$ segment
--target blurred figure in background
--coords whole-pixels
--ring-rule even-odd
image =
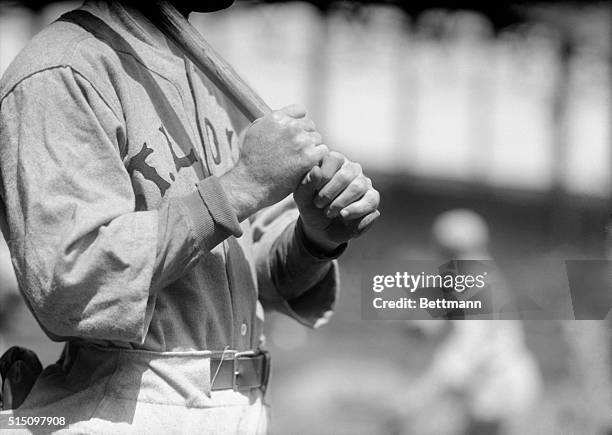
[[[435,220],[432,226],[432,236],[436,249],[441,257],[446,259],[487,260],[491,259],[489,252],[489,231],[487,223],[480,215],[473,211],[468,209],[453,209],[440,214]]]
[[[519,419],[525,416],[538,397],[541,384],[539,369],[535,360],[525,345],[523,329],[520,321],[502,320],[495,316],[495,320],[456,320],[446,321],[426,320],[418,323],[430,331],[443,331],[446,322],[453,327],[436,352],[431,364],[415,388],[415,392],[422,406],[437,408],[439,413],[445,413],[446,428],[431,423],[431,413],[426,421],[418,421],[419,415],[426,415],[417,411],[411,417],[410,433],[429,434],[490,434],[505,433]],[[480,215],[468,209],[455,209],[441,214],[435,220],[432,229],[432,237],[441,258],[457,260],[490,260],[488,225]],[[496,315],[505,305],[509,295],[502,295],[501,302],[494,299],[493,308]],[[503,285],[501,277],[494,279],[496,285]],[[495,293],[508,293],[503,288]],[[453,418],[448,418],[448,413],[453,414]]]
[[[570,349],[568,357],[568,381],[573,387],[573,391],[570,397],[563,397],[560,401],[562,405],[558,415],[559,425],[566,433],[579,433],[612,434],[612,366],[611,359],[612,327],[610,323],[612,316],[609,311],[605,320],[567,320],[561,322],[563,335]],[[607,259],[612,261],[612,243],[611,222],[608,222],[605,232],[605,247]],[[612,283],[612,271],[609,267],[609,275],[611,279],[603,283],[605,289],[609,290]],[[579,402],[574,399],[580,397]]]

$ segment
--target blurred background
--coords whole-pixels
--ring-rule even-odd
[[[612,365],[610,361],[612,310],[605,321],[366,321],[361,319],[360,282],[363,262],[370,259],[401,265],[401,261],[452,258],[495,259],[508,291],[551,286],[551,271],[565,260],[604,259],[612,189],[612,2],[338,1],[240,1],[230,10],[212,14],[192,14],[191,21],[275,108],[299,101],[307,106],[328,144],[361,163],[382,194],[382,219],[370,233],[355,242],[341,260],[342,295],[331,323],[321,331],[310,331],[281,316],[270,315],[267,346],[273,351],[274,370],[270,397],[276,434],[612,434]],[[45,365],[57,360],[61,348],[44,337],[19,297],[5,243],[0,249],[0,354],[14,343],[37,350]],[[36,32],[79,2],[0,2],[0,74]]]

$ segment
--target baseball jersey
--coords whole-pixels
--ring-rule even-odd
[[[116,2],[91,1],[68,19],[59,19],[36,36],[8,69],[0,84],[0,171],[8,228],[8,242],[20,289],[43,330],[54,340],[67,341],[77,348],[124,352],[97,363],[110,371],[95,378],[95,366],[81,365],[79,370],[111,388],[124,359],[132,364],[144,355],[183,355],[186,363],[195,353],[258,348],[262,339],[263,307],[279,310],[311,328],[325,323],[332,312],[338,289],[337,263],[309,249],[300,230],[297,210],[291,197],[239,223],[218,180],[239,158],[240,137],[249,124],[228,99],[138,12]],[[88,361],[88,351],[66,354],[54,371],[45,371],[33,391],[30,406],[46,406],[72,394],[72,403],[91,403],[82,385],[67,387],[56,375],[77,360]],[[190,385],[189,376],[180,375],[181,363],[167,373],[179,372],[179,379],[164,378],[162,370],[146,382],[152,385]],[[148,390],[145,385],[128,375],[119,391],[135,390],[135,401]],[[75,402],[74,389],[86,395]]]

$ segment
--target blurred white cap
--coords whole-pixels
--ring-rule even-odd
[[[469,209],[453,209],[440,214],[434,221],[432,229],[433,238],[437,248],[441,250],[444,255],[447,255],[454,259],[485,259],[477,257],[488,256],[489,231],[486,221],[477,213]]]

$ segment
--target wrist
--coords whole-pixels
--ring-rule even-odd
[[[301,233],[305,240],[306,244],[314,250],[327,256],[332,257],[342,244],[330,240],[318,231],[307,225],[300,217],[298,221],[298,225],[301,229]]]
[[[251,182],[245,181],[245,177],[241,173],[240,167],[236,166],[230,171],[219,177],[219,182],[226,194],[229,202],[237,216],[239,221],[241,222],[249,217],[260,209],[260,203],[254,194],[255,189]]]

